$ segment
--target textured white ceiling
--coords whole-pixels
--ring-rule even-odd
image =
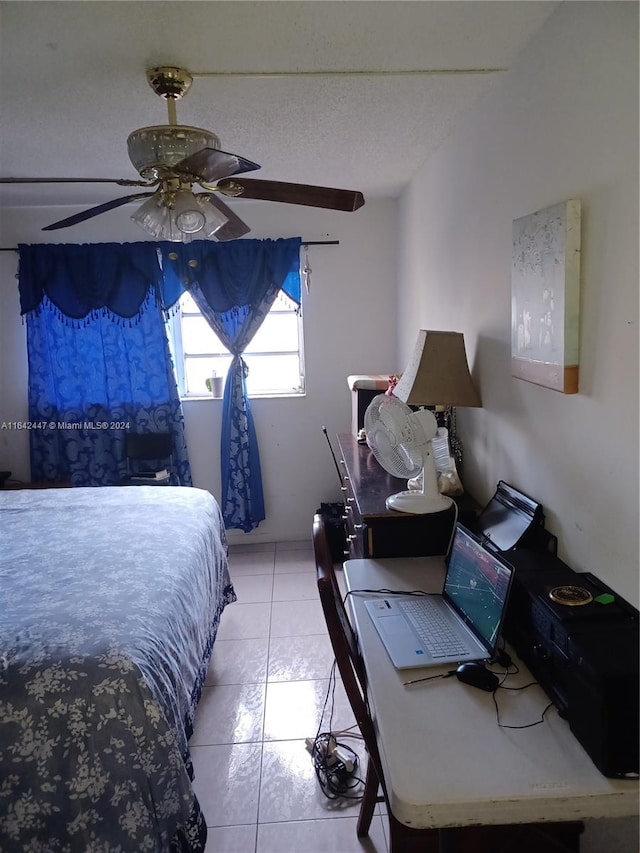
[[[506,68],[558,4],[509,0],[503,2],[396,0],[298,1],[166,2],[123,0],[119,2],[0,2],[0,176],[137,178],[126,152],[126,137],[135,128],[167,122],[166,107],[146,83],[145,70],[153,65],[178,65],[193,71],[398,71],[412,69]],[[455,118],[494,84],[500,75],[464,75],[241,78],[231,76],[198,78],[178,108],[178,122],[212,129],[221,139],[222,148],[262,164],[255,177],[357,189],[370,198],[396,195],[450,131]],[[118,186],[72,184],[0,187],[2,205],[98,203],[125,193]]]

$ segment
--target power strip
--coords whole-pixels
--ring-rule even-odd
[[[352,755],[349,752],[338,745],[335,749],[334,755],[343,766],[347,774],[353,773],[354,769],[354,763]]]
[[[347,775],[353,773],[354,769],[354,758],[351,752],[338,744],[332,735],[325,744],[324,740],[317,744],[314,738],[307,737],[305,740],[305,745],[308,752],[313,756],[315,748],[323,760],[327,768],[332,768],[337,764],[342,765],[342,769]]]
[[[314,738],[306,737],[305,744],[307,750],[313,757],[314,753],[314,748],[318,752],[326,767],[330,768],[337,764],[339,760],[337,752],[338,748],[334,737],[330,737],[327,743],[323,741],[317,744]]]

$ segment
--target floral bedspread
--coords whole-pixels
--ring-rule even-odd
[[[204,849],[207,827],[192,789],[188,739],[222,610],[235,599],[227,568],[225,531],[218,505],[207,491],[180,487],[107,487],[0,492],[0,849],[5,853],[162,853],[196,853]]]

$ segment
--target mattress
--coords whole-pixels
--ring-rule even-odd
[[[208,492],[192,488],[144,486],[0,491],[0,851],[124,853],[130,851],[203,851],[207,827],[193,791],[188,739],[223,607],[236,599],[228,572],[225,530],[217,503]]]

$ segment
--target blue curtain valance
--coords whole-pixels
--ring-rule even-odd
[[[165,310],[174,305],[185,290],[198,283],[211,307],[221,313],[235,306],[251,304],[257,300],[265,281],[277,285],[299,305],[301,296],[297,263],[301,239],[296,237],[273,240],[244,240],[225,243],[195,241],[189,244],[161,243],[45,244],[19,245],[21,315],[40,309],[45,295],[65,319],[77,320],[96,316],[105,309],[116,317],[132,319],[139,313],[151,289]]]
[[[272,240],[245,239],[223,243],[204,241],[195,241],[188,244],[160,243],[164,276],[163,291],[163,303],[166,310],[179,298],[183,291],[197,284],[210,308],[217,313],[224,313],[236,306],[259,304],[266,288],[274,285],[283,290],[292,299],[300,305],[300,277],[298,273],[301,237]]]
[[[117,317],[133,319],[138,313],[151,289],[161,299],[162,272],[156,244],[146,242],[131,244],[53,244],[19,245],[21,314],[25,315],[40,308],[45,295],[63,317],[75,320],[93,317],[106,309]]]

